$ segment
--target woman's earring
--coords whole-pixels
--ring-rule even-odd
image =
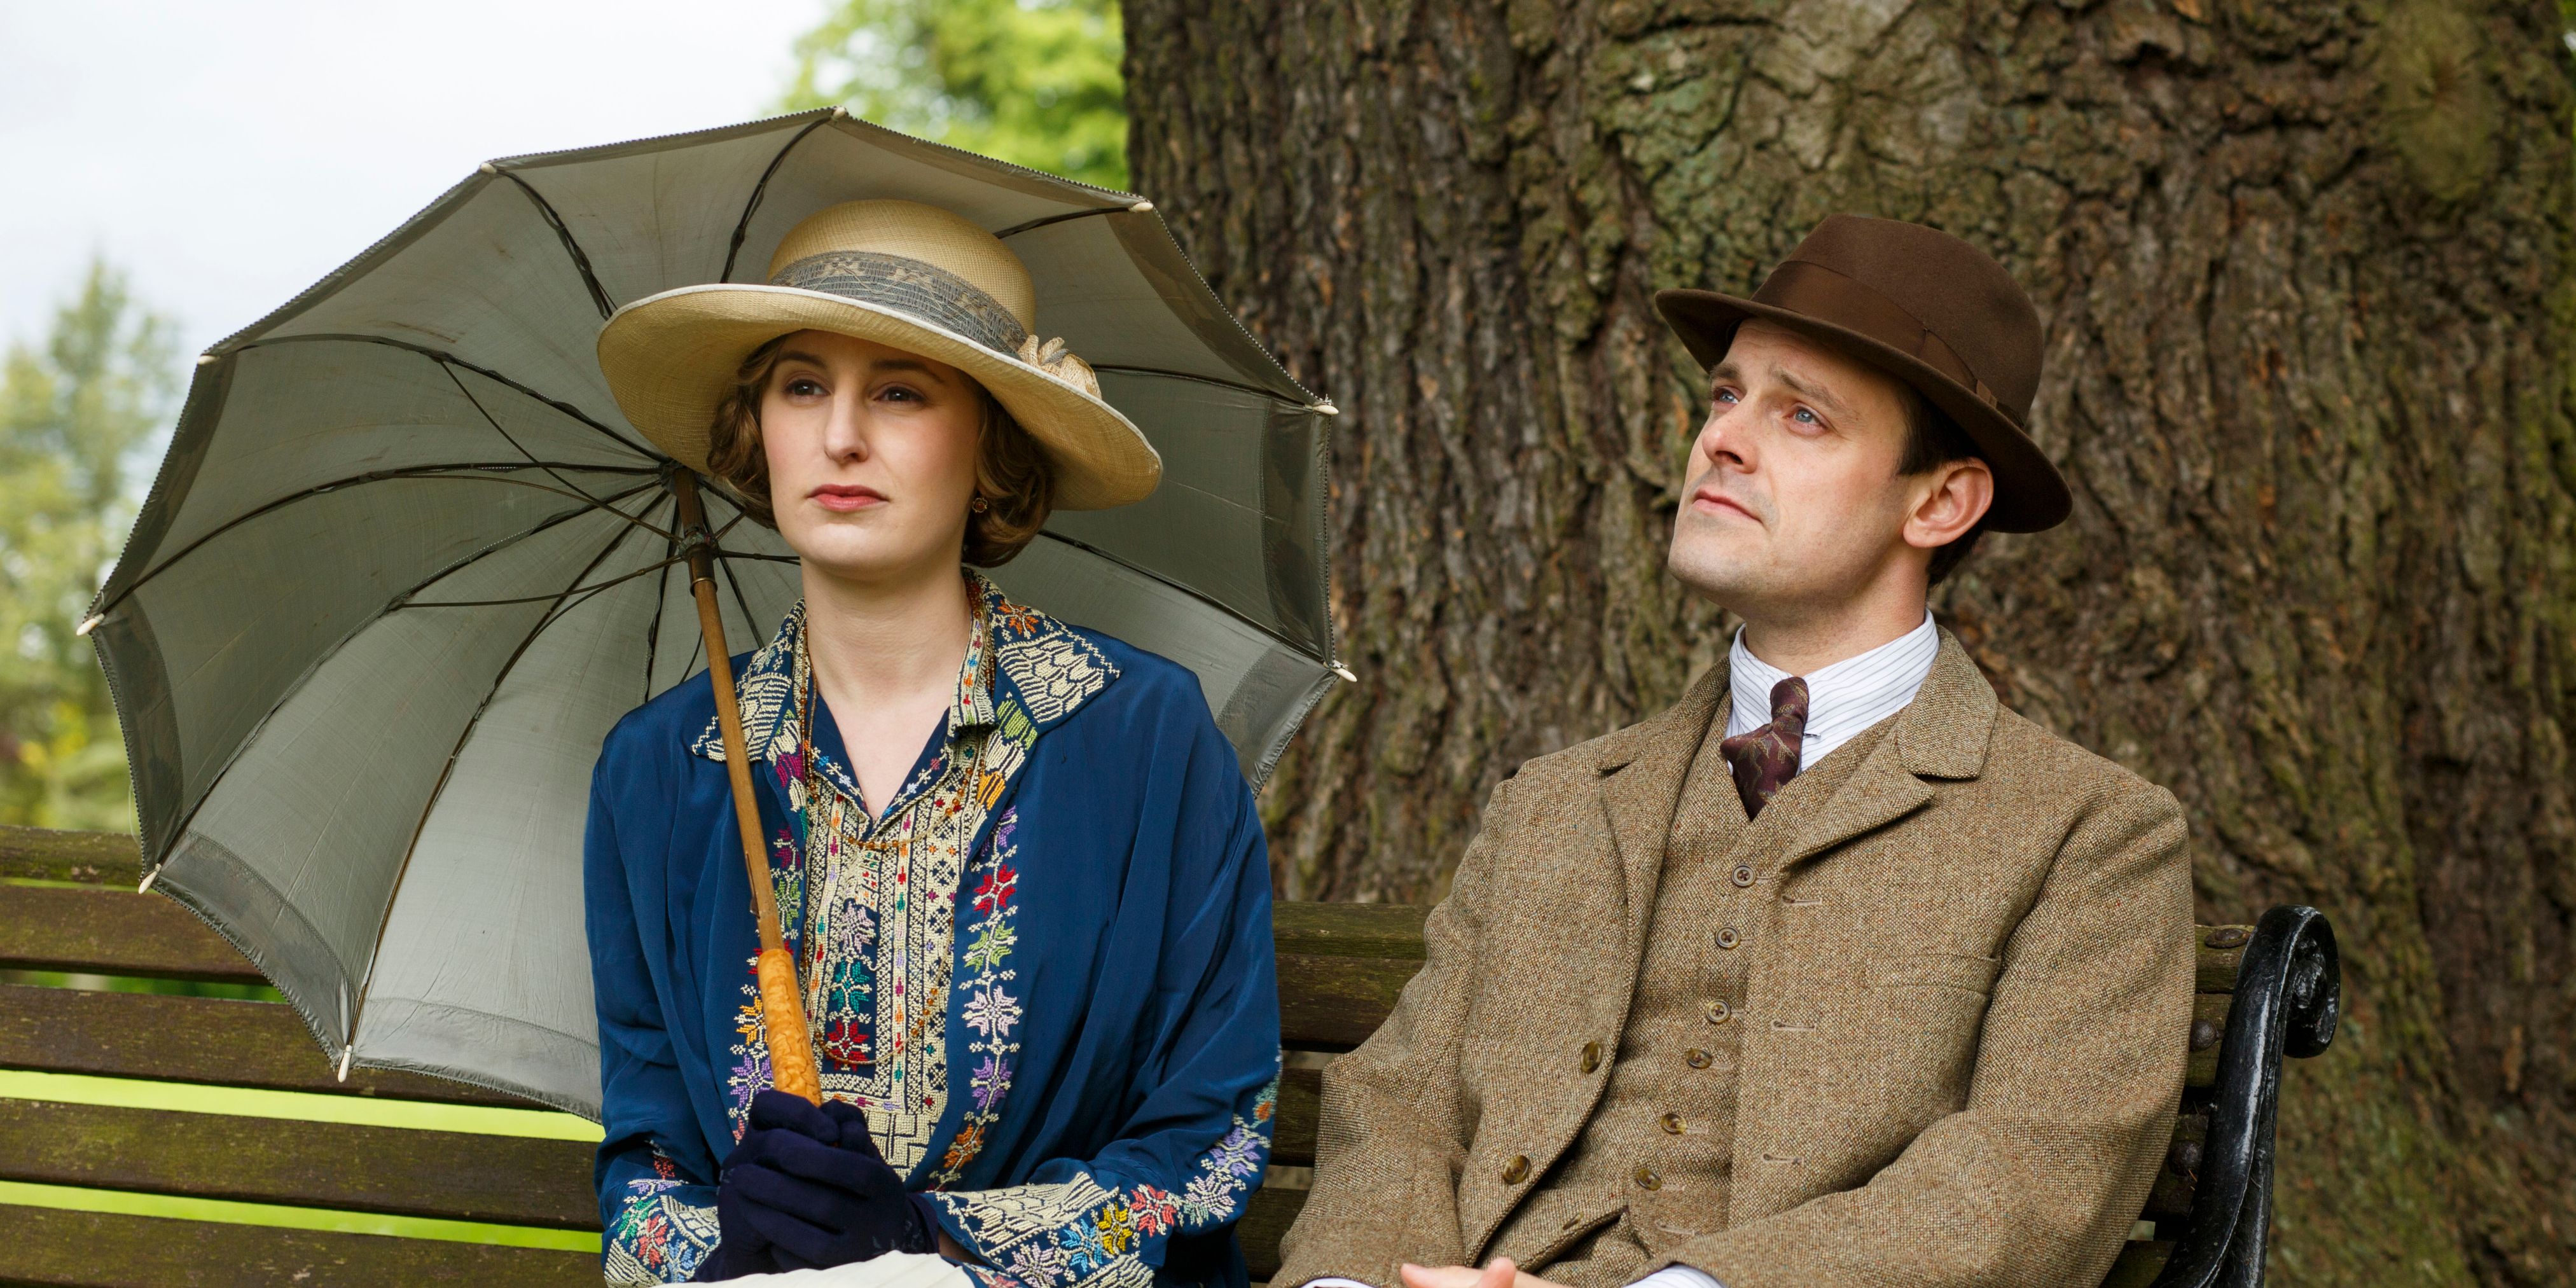
[[[972,497],[969,507],[972,512],[983,513],[989,509],[989,503],[981,494]]]

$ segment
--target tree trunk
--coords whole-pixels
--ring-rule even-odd
[[[2244,920],[2280,900],[2325,908],[2346,946],[2348,1021],[2333,1051],[2294,1070],[2285,1094],[2277,1283],[2576,1283],[2576,1061],[2576,860],[2567,732],[2576,710],[2576,394],[2571,394],[2569,85],[2553,6],[2488,0],[1982,0],[1508,0],[1126,0],[1132,169],[1211,280],[1303,382],[1338,401],[1336,614],[1359,680],[1321,708],[1264,798],[1281,892],[1298,898],[1436,899],[1492,785],[1517,762],[1627,724],[1668,702],[1726,646],[1725,623],[1662,571],[1688,434],[1701,411],[1697,369],[1650,312],[1652,289],[1693,284],[1745,291],[1824,214],[1843,209],[1934,223],[1990,250],[2024,282],[2047,324],[2047,367],[2033,422],[2077,494],[2074,520],[2047,535],[1991,538],[1936,602],[2015,709],[2173,789],[2191,812],[2203,919]]]

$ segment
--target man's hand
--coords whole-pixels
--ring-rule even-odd
[[[1431,1268],[1404,1262],[1400,1271],[1405,1288],[1562,1288],[1552,1282],[1518,1271],[1510,1257],[1496,1257],[1482,1271],[1462,1266]]]

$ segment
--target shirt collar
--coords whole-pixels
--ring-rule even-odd
[[[1812,765],[1854,735],[1910,704],[1929,674],[1941,642],[1929,610],[1915,629],[1889,642],[1806,674],[1810,704],[1801,749],[1801,763]],[[1731,707],[1726,729],[1730,736],[1752,731],[1771,720],[1771,689],[1791,674],[1764,662],[1751,652],[1740,627],[1729,653]]]
[[[1007,706],[1031,734],[1060,721],[1119,675],[1117,666],[1083,635],[1048,615],[1009,600],[989,579],[971,568],[965,570],[975,621],[947,717],[948,734],[1006,723]],[[776,633],[749,660],[735,684],[749,759],[774,762],[796,752],[794,665],[806,622],[806,602],[800,597],[784,616]],[[689,747],[694,754],[720,762],[724,757],[719,718],[713,715]]]

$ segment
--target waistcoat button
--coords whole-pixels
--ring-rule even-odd
[[[1684,1123],[1682,1119],[1677,1113],[1667,1112],[1660,1117],[1659,1122],[1665,1133],[1678,1135],[1684,1133]]]
[[[1737,947],[1740,942],[1739,933],[1731,926],[1718,931],[1715,937],[1715,942],[1720,949],[1731,950]]]
[[[1501,1179],[1504,1184],[1511,1185],[1517,1184],[1528,1177],[1531,1165],[1525,1155],[1515,1155],[1508,1160],[1501,1173]]]
[[[1712,1064],[1712,1057],[1708,1051],[1697,1049],[1690,1049],[1685,1056],[1686,1063],[1693,1069],[1707,1069]]]
[[[1601,1063],[1601,1046],[1596,1040],[1585,1044],[1581,1050],[1580,1068],[1583,1073],[1588,1074],[1595,1071]]]
[[[1749,887],[1754,883],[1754,870],[1746,865],[1739,865],[1733,871],[1731,877],[1733,884],[1740,888]]]
[[[1721,1000],[1711,1000],[1705,1004],[1705,1015],[1711,1024],[1723,1024],[1731,1018],[1732,1012],[1728,1004]]]
[[[1634,1173],[1634,1180],[1640,1187],[1650,1190],[1660,1189],[1661,1178],[1649,1167],[1639,1166]]]

